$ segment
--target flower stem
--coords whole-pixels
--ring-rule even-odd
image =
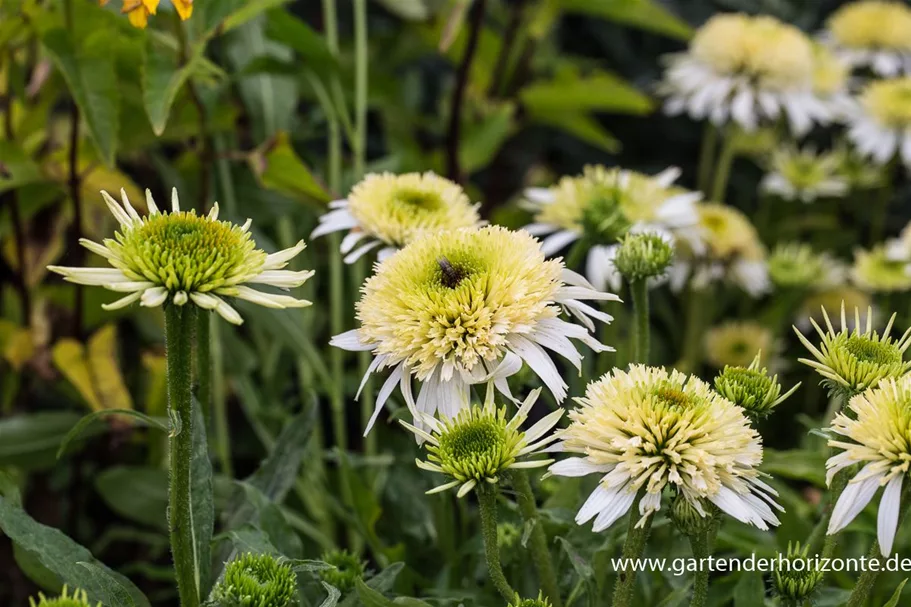
[[[708,567],[703,567],[704,559],[708,559],[709,553],[709,544],[708,531],[704,531],[690,536],[690,541],[693,557],[699,565],[694,575],[693,592],[690,607],[703,607],[706,603],[708,593],[709,571]]]
[[[481,483],[477,488],[483,540],[489,577],[499,593],[508,602],[514,600],[516,593],[510,585],[503,572],[500,560],[497,531],[497,497],[498,491],[496,485]]]
[[[624,544],[622,555],[626,568],[618,572],[618,578],[615,584],[612,607],[627,607],[632,604],[636,576],[636,572],[630,564],[634,560],[640,558],[644,551],[653,518],[650,514],[641,527],[636,527],[639,519],[639,504],[645,491],[640,489],[629,512],[629,521],[626,540]]]
[[[197,398],[203,413],[204,419],[210,420],[212,389],[212,370],[210,324],[212,315],[201,310],[197,312],[196,333],[196,362],[197,384]]]
[[[702,361],[703,345],[703,334],[704,324],[708,315],[706,308],[710,299],[707,295],[709,287],[699,288],[693,285],[691,280],[686,305],[686,321],[682,360],[676,365],[678,369],[686,373],[697,373]]]
[[[723,202],[727,187],[731,169],[736,152],[732,136],[729,134],[723,138],[720,151],[718,157],[711,193],[710,200],[716,202]]]
[[[700,154],[698,169],[698,177],[697,188],[707,196],[709,192],[708,189],[711,179],[712,167],[713,160],[718,139],[718,129],[710,122],[706,122]]]
[[[649,297],[646,279],[630,280],[630,289],[632,297],[635,317],[635,335],[633,353],[634,362],[648,365],[650,348],[649,307]]]
[[[513,470],[510,475],[513,486],[517,493],[517,504],[524,520],[532,526],[530,541],[530,552],[540,579],[541,588],[554,607],[562,607],[559,586],[543,525],[538,516],[535,497],[527,473],[523,470]]]
[[[199,592],[194,553],[195,549],[190,498],[191,492],[191,466],[193,431],[191,387],[193,335],[197,307],[191,305],[179,306],[170,303],[166,308],[166,345],[169,410],[171,417],[179,422],[180,428],[172,428],[169,438],[169,462],[170,474],[168,514],[171,546],[181,606],[186,607],[197,607],[199,603]]]
[[[846,487],[849,479],[849,471],[845,469],[838,472],[833,479],[829,494],[828,502],[823,516],[814,529],[811,541],[818,541],[813,537],[817,535],[817,528],[821,533],[825,533],[828,527],[834,507],[842,493]],[[837,544],[838,534],[826,535],[821,553],[823,558],[830,558],[834,553]]]
[[[447,154],[446,158],[447,176],[452,180],[458,183],[462,183],[464,177],[459,155],[460,154],[462,133],[461,126],[463,106],[469,84],[471,68],[478,48],[486,10],[486,0],[478,0],[472,3],[468,19],[468,38],[462,58],[457,70],[455,86],[453,90],[450,106],[450,113],[447,137]]]

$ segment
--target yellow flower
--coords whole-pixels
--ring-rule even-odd
[[[191,17],[193,10],[193,0],[172,0],[172,2],[179,15],[182,20],[187,20]]]
[[[149,16],[156,14],[159,0],[124,0],[121,12],[127,15],[131,24],[135,27],[143,29],[147,27]]]

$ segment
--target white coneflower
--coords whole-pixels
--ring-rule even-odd
[[[447,417],[453,417],[468,399],[469,385],[494,381],[502,391],[509,393],[505,378],[521,369],[523,360],[561,402],[565,398],[567,385],[545,348],[557,353],[579,368],[582,358],[572,340],[578,340],[598,352],[610,350],[588,333],[595,328],[592,319],[609,322],[612,318],[582,301],[619,301],[616,295],[598,291],[580,275],[565,269],[561,260],[546,260],[537,240],[525,232],[513,232],[498,226],[450,231],[417,240],[377,266],[376,274],[365,282],[356,312],[361,327],[333,338],[332,345],[351,350],[371,351],[376,355],[366,375],[387,367],[394,369],[380,391],[371,425],[398,382],[406,402],[411,402],[411,377],[423,382],[416,403],[417,409],[431,415],[438,410]],[[558,318],[563,310],[571,313],[586,326],[579,326]]]
[[[806,203],[813,202],[818,198],[843,197],[849,192],[849,183],[840,173],[840,157],[833,153],[818,153],[811,147],[800,150],[794,147],[784,147],[772,153],[770,170],[760,183],[760,188],[764,191],[778,196],[786,200],[799,200]]]
[[[825,309],[821,309],[826,331],[812,318],[811,323],[821,339],[819,347],[815,346],[795,327],[798,338],[813,355],[813,359],[798,359],[823,377],[823,383],[831,394],[850,397],[878,384],[884,379],[900,377],[911,369],[911,361],[904,361],[904,354],[911,343],[911,327],[898,340],[894,340],[890,335],[896,316],[892,316],[881,334],[873,330],[873,309],[868,309],[865,324],[861,322],[860,311],[856,307],[852,326],[847,321],[844,303],[841,310],[841,329],[836,331]]]
[[[854,107],[854,101],[851,94],[851,67],[849,63],[837,55],[828,47],[817,42],[813,44],[813,54],[814,58],[813,71],[813,91],[817,98],[828,107],[834,118],[840,120],[845,118]]]
[[[888,239],[884,246],[886,258],[891,261],[901,261],[909,264],[909,270],[911,270],[911,223],[909,223],[902,230],[898,238]]]
[[[868,67],[881,76],[892,76],[911,71],[911,9],[905,3],[896,1],[864,0],[846,4],[840,8],[829,18],[824,38],[844,60],[856,67]]]
[[[898,156],[906,167],[911,168],[911,87],[911,77],[903,77],[889,80],[871,81],[862,91],[855,109],[849,118],[848,138],[860,155],[870,158],[876,164],[885,165]]]
[[[731,207],[716,203],[698,203],[697,209],[704,246],[701,250],[688,249],[684,246],[678,247],[678,254],[670,271],[671,288],[679,291],[689,279],[697,287],[702,288],[712,282],[723,280],[733,283],[755,298],[769,291],[770,283],[766,258],[766,251],[754,227],[743,213]]]
[[[774,248],[768,259],[768,269],[771,282],[778,288],[806,290],[823,290],[839,286],[843,283],[847,274],[847,270],[842,262],[834,258],[828,252],[816,252],[810,245],[802,243],[781,243]]]
[[[494,390],[488,390],[483,407],[466,404],[455,417],[441,420],[418,410],[412,410],[417,425],[400,422],[421,440],[428,453],[427,461],[417,459],[416,464],[422,469],[442,474],[452,479],[426,493],[431,494],[458,487],[457,497],[463,497],[480,483],[497,483],[507,470],[538,468],[549,465],[554,460],[534,458],[556,440],[556,436],[549,433],[562,417],[564,410],[559,409],[546,416],[526,431],[520,429],[540,392],[538,388],[527,397],[515,415],[507,422],[505,406],[497,408],[494,402]]]
[[[548,188],[530,188],[525,191],[526,206],[535,212],[534,223],[524,227],[528,232],[545,237],[541,245],[546,255],[553,255],[576,241],[584,240],[589,247],[586,272],[590,281],[598,288],[619,288],[620,276],[612,270],[618,239],[628,232],[653,231],[684,239],[697,247],[699,242],[698,219],[694,205],[701,197],[701,193],[688,191],[673,185],[681,171],[674,166],[652,177],[633,171],[589,165],[581,176],[562,178],[555,186]]]
[[[761,363],[772,366],[776,365],[775,357],[779,349],[774,333],[766,327],[756,321],[728,321],[707,331],[704,338],[706,357],[709,363],[716,368],[722,368],[728,366],[747,367],[754,358],[761,355]]]
[[[862,469],[852,478],[834,506],[828,528],[828,534],[834,534],[845,528],[870,502],[880,487],[884,488],[879,506],[877,530],[882,556],[890,556],[900,514],[902,487],[911,465],[911,376],[907,375],[897,379],[891,377],[879,383],[878,387],[866,391],[851,398],[848,404],[850,414],[838,413],[829,430],[845,438],[829,440],[828,445],[843,451],[827,460],[827,485],[840,470],[858,464],[863,465]]]
[[[775,490],[760,479],[758,467],[762,460],[761,438],[752,428],[743,410],[721,396],[700,379],[675,371],[633,365],[628,372],[616,370],[588,386],[585,397],[576,399],[580,407],[570,412],[571,425],[559,433],[561,450],[583,455],[555,463],[550,468],[551,474],[576,477],[596,473],[605,475],[575,517],[577,524],[584,524],[594,518],[594,531],[603,531],[627,512],[640,492],[638,525],[643,525],[648,516],[660,509],[662,493],[666,487],[672,488],[689,502],[700,516],[706,517],[708,501],[739,521],[765,529],[779,523],[771,507],[782,509],[774,502]]]
[[[894,292],[905,292],[911,290],[911,266],[908,259],[895,259],[896,252],[894,245],[891,251],[888,245],[878,245],[869,250],[856,248],[854,265],[851,270],[851,277],[854,283],[861,288],[871,293]]]
[[[142,306],[157,307],[169,302],[180,307],[189,301],[203,309],[214,310],[232,324],[242,324],[242,318],[223,298],[232,297],[272,308],[306,307],[310,302],[285,295],[268,293],[249,288],[250,283],[287,289],[302,285],[314,272],[284,270],[290,260],[306,247],[302,240],[293,247],[271,254],[258,249],[249,232],[250,219],[242,226],[218,219],[219,208],[217,202],[207,216],[197,216],[194,209],[188,212],[180,210],[176,187],[172,194],[172,212],[161,214],[148,189],[146,193],[149,216],[140,217],[122,189],[122,206],[104,191],[101,196],[121,226],[114,239],[105,239],[102,245],[87,239],[79,240],[84,247],[106,259],[112,268],[80,268],[49,266],[50,270],[77,284],[99,286],[129,295],[103,307],[108,310],[119,309],[138,301]]]
[[[814,58],[813,45],[807,36],[798,29],[767,16],[754,17],[743,14],[721,14],[711,18],[695,33],[687,52],[670,56],[661,91],[667,98],[664,110],[671,115],[686,113],[696,120],[708,119],[720,126],[733,121],[749,132],[764,123],[786,117],[793,133],[803,135],[816,123],[826,123],[834,118],[834,111],[818,98],[814,90]]]
[[[339,231],[349,231],[341,243],[340,252],[346,255],[345,262],[351,264],[365,254],[379,247],[378,258],[382,260],[421,236],[445,230],[482,226],[478,213],[479,204],[472,204],[461,186],[431,172],[396,175],[391,173],[370,174],[352,188],[348,198],[330,203],[330,211],[319,218],[320,224],[312,233],[311,238]]]

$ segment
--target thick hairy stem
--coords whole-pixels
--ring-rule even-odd
[[[635,318],[635,329],[634,350],[633,354],[634,362],[647,365],[649,360],[650,343],[649,310],[649,297],[646,279],[630,281],[630,289],[633,302]]]
[[[197,385],[197,398],[202,410],[205,419],[210,420],[212,393],[212,367],[210,325],[213,315],[200,309],[197,313],[196,332],[196,363]]]
[[[615,585],[612,607],[629,607],[632,603],[634,592],[636,572],[631,565],[632,561],[641,557],[644,551],[652,522],[653,516],[649,515],[641,527],[637,527],[637,523],[640,517],[639,512],[639,504],[645,490],[640,490],[637,495],[629,512],[629,521],[626,540],[623,548],[622,557],[626,568],[618,572],[618,578]]]
[[[475,0],[470,10],[469,19],[469,36],[462,59],[457,71],[455,85],[451,102],[447,142],[447,175],[452,180],[461,183],[463,179],[462,170],[459,156],[461,140],[461,116],[472,65],[477,49],[486,9],[486,0]]]
[[[690,535],[690,540],[693,557],[699,565],[694,575],[693,592],[690,607],[702,607],[706,604],[708,593],[709,575],[710,571],[706,565],[706,560],[709,556],[714,539],[719,527],[716,518],[706,531]]]
[[[541,589],[550,600],[553,607],[562,607],[559,586],[547,540],[542,524],[538,516],[535,498],[527,472],[520,470],[516,470],[511,473],[512,484],[517,493],[517,504],[524,520],[532,526],[529,549],[540,579]]]
[[[483,540],[488,571],[490,579],[502,597],[508,602],[512,601],[517,594],[510,585],[503,572],[500,560],[497,531],[497,497],[498,491],[496,485],[481,482],[477,488]]]
[[[199,582],[197,574],[191,505],[191,466],[193,431],[192,398],[192,352],[196,307],[191,305],[179,306],[168,304],[166,308],[166,344],[168,396],[170,417],[179,423],[179,428],[172,428],[169,438],[169,466],[170,470],[168,519],[169,523],[171,547],[181,607],[199,607]]]

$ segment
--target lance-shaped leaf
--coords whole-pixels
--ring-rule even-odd
[[[164,132],[172,106],[178,94],[194,70],[195,59],[182,66],[177,52],[173,49],[167,49],[156,45],[153,36],[148,36],[143,51],[142,82],[143,102],[154,133],[159,136]]]

